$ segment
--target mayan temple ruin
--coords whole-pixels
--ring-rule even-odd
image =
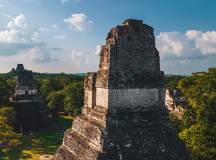
[[[99,70],[95,73],[88,73],[85,79],[84,84],[85,93],[84,100],[84,106],[82,110],[82,114],[74,119],[72,127],[66,131],[63,141],[56,154],[56,160],[188,160],[189,157],[184,145],[178,138],[174,126],[170,123],[165,103],[164,74],[160,69],[160,60],[159,53],[156,48],[153,28],[145,24],[140,20],[127,19],[121,24],[111,29],[107,36],[106,43],[101,49]]]
[[[39,95],[36,87],[33,75],[33,72],[24,68],[23,64],[18,64],[16,69],[15,72],[17,77],[15,91],[14,95],[10,98],[10,102],[14,103],[17,115],[18,122],[17,126],[17,130],[21,133],[31,133],[29,132],[37,131],[41,128],[47,125],[49,120],[48,119],[48,111],[47,113],[46,107]]]

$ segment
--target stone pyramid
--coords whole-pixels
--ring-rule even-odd
[[[145,24],[140,20],[128,19],[121,24],[111,29],[107,37],[106,44],[101,48],[99,69],[97,73],[88,73],[84,82],[85,93],[84,100],[84,106],[81,115],[75,118],[71,129],[67,130],[63,139],[63,143],[59,148],[56,154],[56,160],[187,160],[189,157],[184,145],[179,139],[173,125],[169,121],[168,115],[164,103],[165,90],[164,87],[164,74],[160,69],[160,63],[159,53],[155,46],[155,40],[153,32],[153,28]]]

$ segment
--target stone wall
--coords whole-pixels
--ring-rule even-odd
[[[112,107],[129,107],[127,108],[134,107],[138,107],[136,106],[145,107],[151,107],[153,106],[158,107],[159,102],[160,98],[159,97],[160,93],[160,89],[156,88],[135,88],[131,89],[110,89],[109,92],[109,106]]]

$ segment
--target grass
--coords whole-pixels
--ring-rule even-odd
[[[50,155],[54,155],[57,149],[62,142],[65,130],[71,127],[72,119],[72,118],[64,116],[60,116],[62,117],[57,118],[57,123],[54,128],[48,128],[44,130],[34,134],[33,136],[22,136],[22,144],[15,148],[9,151],[4,157],[0,158],[2,160],[39,160],[41,155],[47,154]]]

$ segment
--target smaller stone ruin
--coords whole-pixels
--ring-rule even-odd
[[[184,113],[185,109],[187,109],[187,101],[186,97],[183,96],[181,92],[181,90],[177,89],[166,89],[165,98],[165,104],[167,108],[170,113],[171,114],[175,115],[177,118],[182,119],[182,117]]]
[[[33,95],[37,95],[37,90],[35,84],[34,86],[33,72],[28,70],[25,70],[23,64],[18,64],[15,73],[16,71],[17,77],[17,81],[15,91],[15,96],[20,96]]]
[[[16,84],[15,91],[14,95],[10,98],[10,103],[11,101],[14,105],[16,110],[18,122],[17,126],[17,130],[21,133],[28,133],[36,131],[48,125],[49,121],[48,116],[48,112],[45,104],[38,93],[37,90],[34,79],[34,75],[33,72],[25,69],[24,68],[23,64],[18,64],[16,69],[15,71],[17,78]]]

